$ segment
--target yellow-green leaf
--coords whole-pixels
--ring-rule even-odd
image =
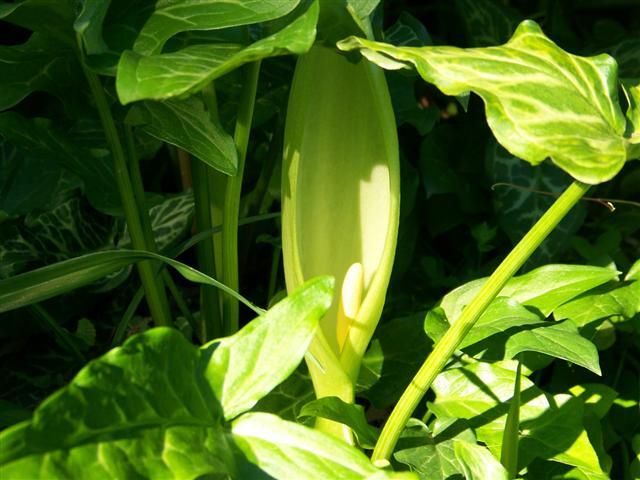
[[[359,49],[367,58],[385,68],[393,70],[413,65],[425,80],[434,84],[447,95],[459,95],[472,90],[484,100],[488,124],[499,142],[513,154],[535,165],[550,157],[554,163],[582,182],[596,184],[610,179],[621,169],[627,158],[628,139],[624,137],[625,119],[618,103],[617,92],[617,64],[613,58],[605,54],[592,57],[575,56],[563,50],[547,38],[535,22],[527,20],[521,23],[511,39],[504,45],[492,47],[464,49],[453,47],[398,47],[354,37],[349,38],[338,45],[343,50]]]

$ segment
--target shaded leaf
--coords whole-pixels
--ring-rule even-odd
[[[461,478],[462,470],[454,451],[454,440],[435,441],[432,434],[424,423],[412,417],[402,432],[394,454],[394,459],[408,466],[424,480],[447,479]],[[470,441],[475,441],[473,434],[466,430],[458,438],[464,438]]]
[[[466,32],[466,36],[470,46],[475,47],[484,47],[504,43],[509,39],[522,19],[519,13],[500,1],[492,0],[455,0],[455,6]]]
[[[222,127],[219,123],[210,121],[209,114],[205,111],[203,101],[195,96],[184,100],[169,100],[162,102],[143,102],[135,105],[128,114],[126,122],[135,125],[140,125],[144,132],[156,138],[181,148],[190,153],[211,167],[228,175],[235,175],[237,167],[237,153],[233,139]]]
[[[63,43],[70,45],[74,44],[75,40],[71,26],[74,18],[74,5],[73,1],[67,0],[60,0],[56,1],[46,0],[24,0],[11,3],[3,2],[0,6],[0,19],[5,21],[39,33],[45,33],[50,36]]]
[[[364,409],[361,405],[343,402],[339,397],[325,397],[318,399],[312,401],[303,406],[298,416],[303,418],[306,417],[319,417],[335,421],[343,424],[347,426],[355,433],[358,443],[362,448],[369,449],[373,449],[376,443],[379,434],[378,430],[367,422],[365,415]]]
[[[31,93],[41,91],[53,94],[59,97],[67,109],[76,106],[72,111],[78,111],[75,95],[65,95],[72,91],[78,92],[83,88],[80,66],[71,48],[57,43],[50,38],[39,34],[34,34],[23,45],[8,46],[0,45],[0,111],[13,107]]]
[[[160,203],[149,208],[149,215],[154,236],[158,250],[162,251],[176,244],[187,232],[191,225],[194,213],[194,201],[192,192],[188,191],[174,196],[169,197]],[[123,248],[131,248],[131,240],[126,226],[124,232],[118,243],[118,247]]]
[[[283,382],[276,387],[256,404],[254,410],[264,412],[277,414],[282,420],[296,421],[303,406],[315,398],[314,387],[303,363],[296,371]]]
[[[91,150],[81,146],[66,134],[55,127],[52,121],[42,118],[28,119],[14,111],[0,113],[0,134],[10,143],[30,157],[46,159],[57,164],[80,177],[84,183],[86,195],[94,207],[106,213],[117,213],[121,207],[120,199],[113,171],[112,161],[108,152]]]
[[[513,154],[535,165],[550,157],[554,163],[582,182],[594,184],[609,180],[621,169],[626,159],[627,140],[623,137],[625,128],[624,117],[618,104],[616,64],[614,59],[606,55],[588,58],[571,55],[561,49],[545,36],[535,21],[523,21],[507,44],[496,47],[465,49],[450,47],[398,47],[353,37],[341,42],[338,46],[344,50],[358,49],[372,61],[387,69],[396,69],[411,65],[415,66],[423,77],[449,95],[458,95],[470,91],[477,93],[485,102],[488,123],[499,142]]]
[[[543,215],[556,199],[542,192],[560,195],[571,183],[572,178],[546,161],[536,167],[532,167],[506,151],[495,142],[491,142],[487,149],[487,158],[489,163],[492,182],[513,184],[494,186],[492,194],[499,225],[514,243],[520,240],[537,220]],[[569,240],[577,231],[582,224],[586,214],[586,206],[580,201],[562,220],[536,250],[528,261],[528,265],[537,265],[557,259],[569,245]]]
[[[400,396],[431,350],[432,342],[425,334],[422,326],[423,318],[421,314],[395,319],[382,325],[378,328],[369,348],[363,358],[357,385],[361,395],[368,399],[378,408],[384,408],[394,403]]]

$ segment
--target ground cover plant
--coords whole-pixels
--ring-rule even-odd
[[[632,479],[640,476],[640,202],[640,8],[631,0],[405,2],[368,0],[121,1],[23,0],[0,5],[0,319],[3,390],[0,399],[0,471],[3,478],[209,478]]]

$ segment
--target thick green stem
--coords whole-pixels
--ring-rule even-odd
[[[118,186],[126,222],[134,249],[143,250],[147,249],[141,216],[149,215],[146,210],[139,211],[127,165],[127,159],[118,134],[103,87],[98,76],[82,63],[84,73],[92,92],[110,150],[114,161],[115,175]],[[171,326],[172,322],[167,299],[161,280],[156,277],[152,263],[148,261],[138,262],[138,269],[145,292],[150,311],[154,321],[157,325]]]
[[[222,231],[223,282],[235,291],[239,291],[238,266],[238,222],[242,182],[255,101],[260,67],[260,62],[255,62],[245,67],[245,82],[237,118],[234,139],[238,155],[238,167],[236,176],[228,179],[225,194]],[[237,300],[228,295],[223,295],[223,315],[225,326],[225,334],[230,335],[236,332],[239,327],[239,305]]]
[[[208,167],[199,160],[193,159],[192,164],[196,225],[199,232],[211,230],[210,195],[208,177]],[[216,288],[208,286],[201,286],[201,318],[202,328],[199,337],[204,341],[223,336],[223,329],[219,299],[219,293]],[[208,275],[217,278],[213,243],[211,239],[198,244],[197,251],[200,269]],[[179,151],[179,155],[186,155],[184,151]]]
[[[440,373],[449,359],[480,316],[499,293],[507,282],[520,268],[542,242],[586,192],[590,186],[576,181],[562,194],[520,241],[492,274],[475,297],[436,345],[412,381],[404,392],[385,425],[374,450],[372,460],[381,465],[387,462],[406,423],[437,375]]]

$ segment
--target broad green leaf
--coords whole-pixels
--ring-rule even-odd
[[[557,308],[554,312],[554,317],[558,320],[569,319],[579,327],[583,327],[593,322],[600,320],[618,316],[630,320],[636,313],[640,312],[640,280],[632,281],[618,282],[607,284],[589,291]]]
[[[607,52],[615,58],[618,64],[619,72],[620,76],[629,78],[640,77],[640,55],[637,54],[640,49],[640,36],[629,33],[621,35],[621,40],[606,49]]]
[[[508,480],[508,473],[500,463],[485,447],[462,440],[458,440],[453,443],[455,454],[462,468],[466,480],[484,480],[488,479],[497,480]]]
[[[382,409],[391,405],[398,399],[430,351],[433,343],[424,332],[422,324],[424,319],[420,313],[412,316],[395,319],[383,324],[378,328],[369,348],[364,356],[357,384],[359,394],[365,397],[375,406]]]
[[[575,324],[569,320],[559,322],[551,322],[515,333],[508,338],[505,345],[505,358],[513,358],[521,352],[536,352],[562,359],[583,367],[601,376],[597,347],[594,344],[580,335]]]
[[[473,47],[485,47],[503,43],[509,40],[518,25],[522,20],[522,15],[507,5],[495,0],[455,0],[455,6],[464,27],[469,45]]]
[[[283,480],[296,478],[319,479],[339,478],[344,479],[409,479],[417,477],[408,473],[396,473],[375,468],[364,454],[336,438],[304,426],[282,420],[275,415],[263,413],[248,413],[233,422],[232,429],[234,441],[250,462],[255,464],[272,477]]]
[[[454,451],[454,438],[436,442],[432,433],[424,423],[414,418],[410,418],[400,437],[394,455],[394,459],[410,467],[412,471],[416,472],[421,479],[428,480],[456,478],[456,475],[462,475],[462,469]],[[455,438],[475,442],[475,436],[467,429]]]
[[[128,265],[144,260],[154,260],[166,263],[176,270],[187,280],[216,287],[222,290],[240,301],[259,314],[264,312],[233,290],[218,281],[191,267],[167,257],[145,251],[129,250],[113,250],[84,255],[31,271],[0,281],[0,313],[41,301],[70,291],[93,282]]]
[[[618,272],[607,268],[576,265],[563,265],[559,264],[540,267],[520,276],[513,277],[500,292],[498,296],[506,296],[526,306],[537,308],[546,317],[562,304],[591,289],[618,277]],[[487,279],[474,280],[455,289],[444,296],[439,305],[444,309],[447,317],[451,322],[455,322],[466,305],[473,299]]]
[[[314,400],[304,405],[299,414],[299,418],[310,417],[319,417],[335,421],[346,425],[355,433],[358,443],[362,448],[369,449],[373,449],[376,443],[379,434],[378,430],[367,422],[365,415],[364,409],[361,405],[343,402],[339,397],[325,397]]]
[[[194,478],[202,475],[218,473],[232,474],[232,455],[229,442],[222,428],[222,410],[204,376],[205,354],[186,340],[177,330],[160,327],[131,338],[126,343],[87,365],[68,386],[54,394],[37,409],[32,419],[4,431],[0,436],[3,447],[0,456],[3,474],[8,478],[81,478],[91,472],[91,478]]]
[[[311,46],[315,38],[318,9],[318,1],[314,1],[300,16],[279,31],[248,46],[235,44],[202,44],[189,46],[175,52],[146,56],[130,51],[124,51],[119,64],[116,85],[119,98],[123,104],[143,99],[154,99],[159,100],[188,94],[199,90],[213,80],[247,63],[274,56],[289,54],[304,54]]]
[[[55,163],[80,177],[84,183],[86,195],[94,207],[106,213],[117,213],[121,207],[120,199],[115,180],[111,158],[106,151],[94,150],[81,146],[71,138],[69,134],[56,128],[52,121],[44,118],[27,119],[15,111],[0,113],[0,135],[4,137],[8,143],[12,144],[26,155],[37,158],[43,158]]]
[[[210,30],[250,24],[267,21],[284,16],[297,6],[300,0],[245,0],[241,3],[222,0],[187,0],[176,2],[161,0],[156,3],[155,9],[144,25],[135,42],[133,50],[142,54],[159,54],[167,39],[180,32],[198,30]]]
[[[71,48],[57,43],[49,37],[39,34],[33,34],[24,44],[12,46],[0,45],[0,110],[11,108],[32,93],[41,91],[50,93],[59,97],[68,110],[74,111],[71,107],[77,105],[74,96],[64,94],[73,91],[78,92],[83,88],[80,66]]]
[[[520,417],[521,433],[518,457],[520,470],[537,458],[543,458],[578,467],[592,479],[605,479],[606,475],[601,470],[598,458],[583,424],[583,407],[585,399],[562,394],[553,396],[545,394],[524,376],[521,380],[521,400]],[[510,400],[516,375],[516,363],[509,361],[491,364],[477,363],[445,371],[437,377],[433,385],[436,396],[435,402],[429,404],[429,409],[439,417],[465,419],[458,428],[473,428],[479,440],[487,445],[494,455],[500,455],[502,438]],[[451,435],[457,431],[455,424],[448,429]]]
[[[472,90],[485,101],[487,120],[498,141],[513,154],[535,165],[550,157],[554,163],[582,182],[596,184],[611,179],[622,167],[627,157],[626,151],[628,142],[624,137],[625,121],[617,99],[617,73],[615,60],[607,55],[592,57],[579,57],[565,52],[545,36],[536,22],[528,20],[521,23],[511,39],[503,46],[469,49],[450,47],[398,47],[353,37],[339,43],[342,50],[359,50],[372,61],[387,69],[396,69],[413,65],[424,78],[448,95],[459,95]]]
[[[214,350],[206,372],[212,380],[212,387],[223,408],[225,419],[230,420],[253,407],[256,403],[290,375],[300,363],[316,331],[319,322],[331,304],[333,296],[334,280],[330,277],[319,277],[307,282],[288,297],[288,299],[277,304],[260,317],[250,323],[235,335],[223,339],[214,345]],[[286,338],[287,348],[282,348],[282,342]],[[225,372],[224,376],[220,375],[216,376],[216,372]]]
[[[161,102],[148,101],[136,104],[128,114],[126,121],[131,124],[141,126],[144,132],[156,138],[181,148],[190,153],[211,167],[228,175],[235,175],[237,167],[237,153],[233,139],[218,122],[212,122],[204,107],[203,101],[195,96],[184,100],[169,100]]]
[[[571,179],[566,173],[545,161],[535,168],[525,163],[502,148],[494,141],[487,147],[487,157],[490,167],[491,181],[495,184],[513,184],[493,186],[492,196],[499,225],[514,244],[522,238],[531,227],[547,210],[555,200],[553,196],[545,195],[539,192],[548,192],[559,195],[570,185]],[[565,217],[536,250],[528,262],[527,266],[539,265],[557,259],[570,244],[569,240],[583,223],[586,213],[585,202],[579,202]]]

